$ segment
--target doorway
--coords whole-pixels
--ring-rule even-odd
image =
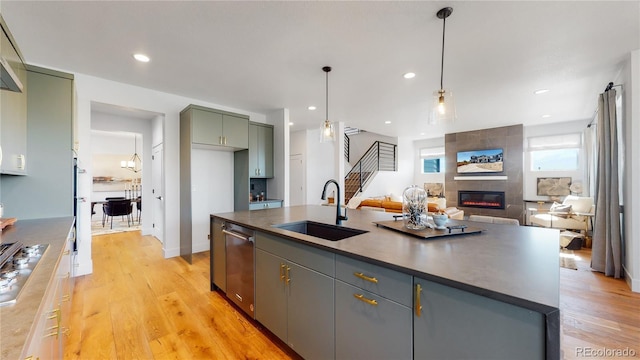
[[[305,172],[304,165],[304,158],[302,154],[290,155],[290,203],[289,201],[290,206],[301,205],[305,205],[305,187],[304,176]]]
[[[95,136],[97,132],[108,133],[112,135],[111,140],[107,140],[101,147],[113,153],[118,153],[123,158],[115,162],[119,168],[121,161],[126,163],[136,152],[141,159],[136,170],[139,178],[135,188],[128,187],[120,193],[112,195],[129,198],[141,199],[133,204],[132,209],[135,226],[141,231],[142,235],[153,235],[160,241],[164,241],[164,224],[154,228],[154,221],[164,221],[155,219],[165,219],[163,205],[158,208],[161,214],[155,214],[154,197],[152,190],[157,185],[164,196],[164,158],[163,153],[157,154],[157,146],[163,144],[164,138],[164,115],[159,113],[109,104],[91,102],[91,141],[92,155],[96,146]],[[92,180],[91,197],[91,202],[103,200],[105,196],[97,196],[93,188],[95,184]],[[130,136],[129,142],[119,143],[113,139],[117,136],[123,137]],[[99,175],[93,165],[87,170],[94,178]],[[102,216],[96,211],[92,219],[102,221]],[[159,161],[154,163],[152,159],[155,154],[160,156]],[[156,164],[161,164],[160,169],[154,169]],[[95,204],[94,209],[103,206]],[[114,229],[117,224],[114,217]],[[130,228],[125,221],[125,227]],[[135,173],[129,170],[129,174]]]

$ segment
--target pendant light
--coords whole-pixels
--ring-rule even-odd
[[[134,173],[138,173],[142,170],[141,165],[142,161],[140,157],[138,156],[137,151],[137,135],[135,135],[134,140],[134,153],[131,158],[127,161],[121,161],[121,167],[134,172]]]
[[[455,105],[453,95],[450,91],[446,91],[443,86],[444,51],[445,39],[445,30],[446,20],[452,13],[453,9],[451,7],[447,7],[440,10],[436,14],[438,18],[443,20],[442,52],[441,55],[441,66],[440,89],[434,92],[434,98],[431,116],[430,115],[429,123],[433,124],[454,121],[456,117]]]
[[[333,142],[335,139],[335,132],[334,123],[329,121],[328,110],[328,73],[332,70],[330,66],[326,66],[321,69],[326,73],[326,118],[322,123],[320,129],[320,142]]]

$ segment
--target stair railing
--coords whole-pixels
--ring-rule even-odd
[[[397,171],[397,145],[379,141],[375,141],[371,146],[349,172],[345,177],[345,204],[356,194],[363,191],[372,180],[378,171]]]

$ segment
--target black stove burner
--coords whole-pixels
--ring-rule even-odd
[[[16,243],[0,244],[0,268],[4,267],[5,264],[10,260],[11,260],[14,255],[23,248],[23,244],[19,242],[14,242]]]

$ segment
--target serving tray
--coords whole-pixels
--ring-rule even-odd
[[[468,226],[462,229],[452,229],[446,228],[444,229],[426,228],[422,230],[413,230],[409,229],[404,226],[404,221],[398,220],[389,220],[387,221],[378,221],[374,222],[378,227],[382,227],[424,239],[428,239],[440,237],[456,236],[481,233],[483,230],[482,228],[472,227]]]

